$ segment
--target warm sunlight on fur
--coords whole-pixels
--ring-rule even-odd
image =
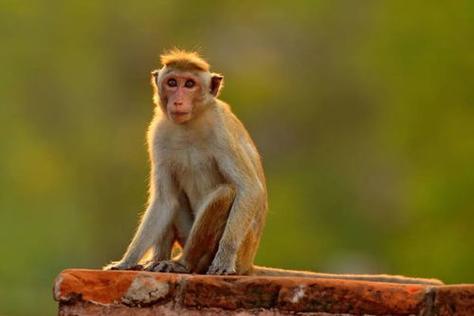
[[[163,66],[172,66],[179,69],[187,69],[194,68],[195,70],[208,71],[210,67],[208,63],[196,52],[191,52],[175,48],[165,53],[160,56],[160,60]]]

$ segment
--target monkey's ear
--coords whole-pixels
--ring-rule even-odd
[[[150,77],[151,84],[153,87],[157,87],[158,82],[159,70],[154,70],[150,72],[151,76],[151,79]]]
[[[221,75],[216,73],[212,73],[211,78],[210,89],[210,93],[215,97],[217,97],[219,94],[223,86],[223,78],[225,78]]]
[[[159,70],[154,70],[150,72],[152,79],[153,80],[155,80],[156,81],[158,77],[159,73]]]

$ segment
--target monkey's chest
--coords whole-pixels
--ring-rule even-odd
[[[193,210],[195,211],[204,197],[216,188],[216,186],[224,182],[222,175],[219,173],[217,165],[213,157],[204,150],[200,150],[199,148],[188,148],[185,150],[179,151],[175,157],[174,162],[174,167],[176,179],[180,188],[187,196]]]

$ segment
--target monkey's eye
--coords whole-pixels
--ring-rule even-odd
[[[174,79],[169,79],[167,82],[168,86],[172,87],[176,87],[177,85],[177,81]]]
[[[195,85],[195,81],[190,79],[185,82],[185,87],[190,88],[194,87]]]

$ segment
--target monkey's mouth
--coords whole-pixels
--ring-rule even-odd
[[[174,116],[182,116],[187,115],[190,113],[188,112],[183,112],[175,111],[177,112],[172,112],[170,113]]]
[[[191,118],[190,113],[191,112],[183,112],[177,111],[175,112],[171,112],[171,118],[174,122],[179,124],[183,123],[187,121]]]

